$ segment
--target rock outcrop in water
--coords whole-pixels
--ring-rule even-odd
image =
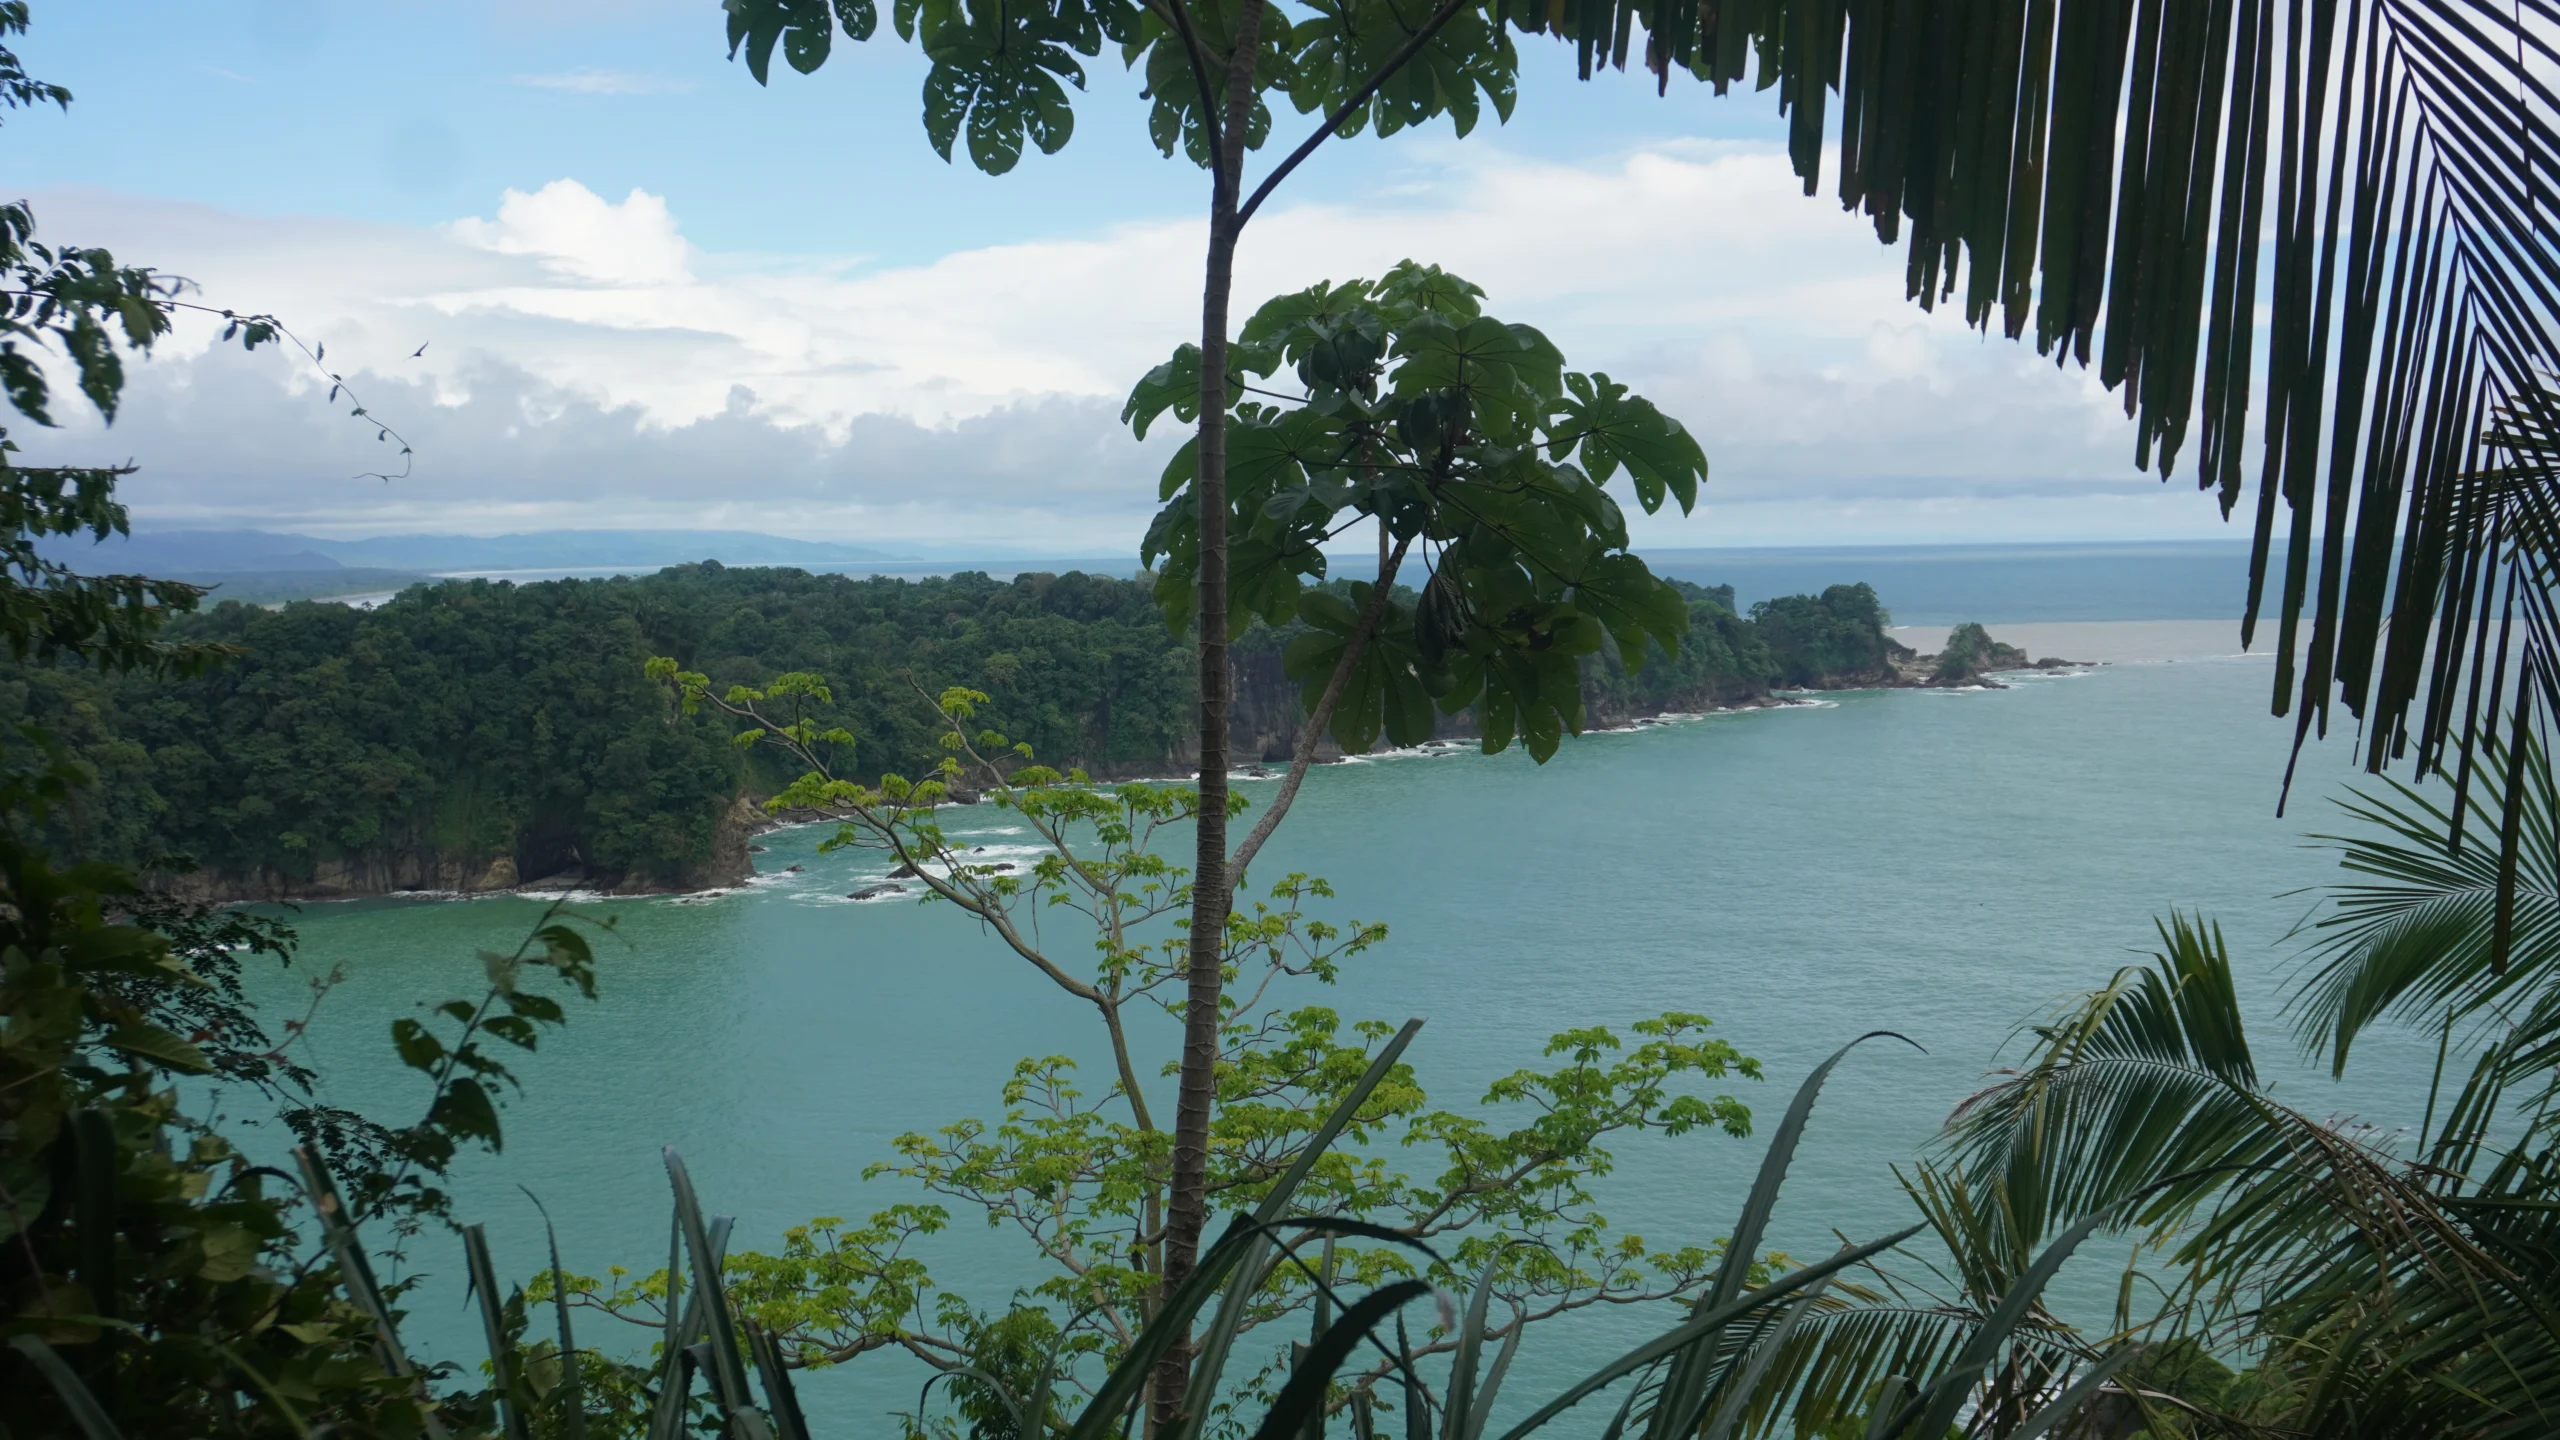
[[[1897,644],[1895,685],[1937,688],[2006,688],[1994,676],[2006,672],[2079,668],[2085,663],[2050,657],[2032,660],[2024,649],[1997,641],[1979,623],[1967,622],[1953,628],[1941,653],[1923,656]]]

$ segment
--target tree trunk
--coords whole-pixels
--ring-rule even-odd
[[[1184,1025],[1161,1286],[1168,1295],[1192,1274],[1207,1221],[1206,1171],[1222,998],[1223,933],[1233,898],[1227,871],[1228,727],[1232,682],[1228,651],[1226,421],[1229,316],[1244,136],[1253,96],[1253,72],[1263,0],[1248,0],[1240,13],[1227,66],[1224,113],[1216,156],[1203,297],[1197,499],[1199,535],[1197,636],[1199,647],[1199,808]],[[1154,1377],[1151,1422],[1159,1435],[1179,1420],[1193,1354],[1187,1333],[1167,1352]]]

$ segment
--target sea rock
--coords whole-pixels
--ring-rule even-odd
[[[475,891],[494,891],[512,889],[518,884],[517,866],[511,855],[501,855],[492,861],[469,888]]]
[[[786,867],[782,873],[802,873],[805,867],[803,865],[795,863]]]
[[[762,809],[747,793],[735,794],[715,829],[709,860],[686,874],[672,878],[675,883],[660,888],[687,890],[736,887],[756,873],[749,842],[766,818]]]
[[[890,872],[888,878],[892,880],[911,878],[920,878],[921,873],[917,867],[911,863],[901,865]]]
[[[754,854],[767,853],[768,847],[750,844],[747,848],[749,853]]]
[[[905,893],[905,886],[884,883],[868,887],[849,893],[846,898],[857,901],[866,900],[886,895]]]

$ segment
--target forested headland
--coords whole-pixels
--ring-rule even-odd
[[[206,674],[176,678],[41,665],[0,666],[0,703],[57,734],[98,781],[55,820],[87,852],[162,870],[180,888],[207,898],[325,897],[416,890],[492,889],[553,877],[631,891],[701,888],[742,878],[759,800],[792,779],[770,757],[740,750],[714,716],[680,717],[642,671],[648,657],[665,654],[724,687],[806,670],[828,679],[863,775],[925,773],[939,760],[942,721],[925,697],[953,684],[987,692],[984,723],[1032,746],[1040,762],[1105,778],[1181,774],[1193,763],[1195,671],[1190,646],[1168,633],[1147,584],[1076,573],[922,579],[858,578],[703,562],[644,576],[515,584],[477,580],[414,587],[372,611],[334,603],[225,604],[182,622],[178,634],[235,648],[238,658]],[[1679,650],[1630,671],[1611,650],[1584,662],[1586,723],[1602,727],[1657,713],[1766,703],[1773,688],[1892,682],[1886,612],[1867,585],[1734,607],[1731,587],[1683,586],[1691,623]],[[1296,629],[1255,628],[1237,645],[1236,755],[1284,760],[1298,739],[1303,713],[1280,656]],[[1443,736],[1474,734],[1465,712],[1443,718]]]

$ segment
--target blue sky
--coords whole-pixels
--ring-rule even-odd
[[[277,358],[210,355],[192,333],[146,366],[113,436],[72,425],[47,450],[129,453],[145,467],[127,491],[146,525],[253,525],[335,532],[705,525],[933,545],[959,535],[1006,547],[1133,545],[1162,459],[1116,427],[1117,396],[1195,315],[1201,174],[1150,149],[1134,84],[1109,54],[1097,60],[1070,147],[997,179],[935,157],[917,123],[921,62],[889,33],[760,89],[727,58],[713,0],[199,0],[38,0],[23,58],[79,97],[69,115],[18,115],[1,134],[12,189],[35,199],[48,232],[196,278],[214,303],[283,313],[419,445],[418,473],[395,485],[350,483],[373,438],[328,414],[310,376]],[[1643,531],[1654,545],[2158,537],[2225,533],[2188,485],[2138,475],[2115,403],[2085,379],[1902,302],[1899,260],[1828,199],[1801,199],[1777,154],[1771,97],[1678,84],[1661,100],[1645,75],[1575,83],[1569,51],[1534,44],[1513,124],[1330,145],[1246,237],[1238,303],[1321,278],[1369,272],[1404,255],[1446,263],[1486,285],[1495,313],[1547,329],[1580,367],[1609,369],[1691,423],[1716,465],[1703,515]]]

